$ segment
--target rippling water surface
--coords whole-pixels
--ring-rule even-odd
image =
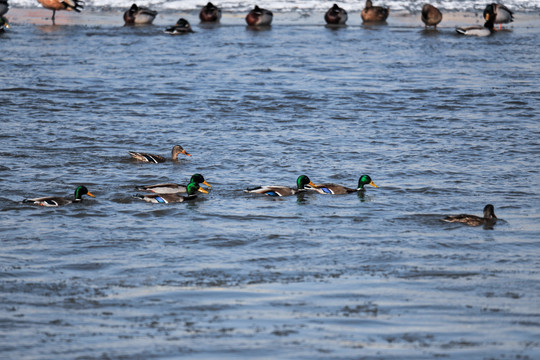
[[[6,359],[110,358],[115,359],[187,358],[396,359],[449,358],[532,359],[540,357],[539,162],[540,155],[539,24],[516,23],[488,38],[459,38],[450,25],[435,32],[424,31],[416,19],[392,20],[381,26],[361,26],[356,18],[348,28],[324,28],[321,13],[258,31],[244,27],[242,16],[225,18],[221,26],[200,26],[192,19],[195,34],[173,37],[164,34],[162,23],[176,21],[176,15],[158,19],[156,26],[129,28],[113,22],[119,14],[102,14],[103,24],[50,26],[21,22],[0,37],[1,55],[0,242],[0,351]],[[354,187],[361,174],[368,173],[380,188],[369,187],[364,195],[325,196],[311,193],[278,199],[244,194],[243,188],[264,184],[295,185],[296,177],[305,173],[315,182],[334,182]],[[193,173],[202,173],[213,188],[191,203],[160,205],[134,200],[135,186],[163,182],[186,182]],[[34,207],[20,202],[28,196],[71,195],[78,184],[85,184],[97,198],[59,208]],[[480,215],[486,203],[493,203],[500,222],[491,230],[441,222],[445,215],[465,212]],[[158,165],[135,163],[129,159],[128,150],[168,154],[174,144],[180,144],[194,156]],[[60,12],[56,21],[72,17]]]

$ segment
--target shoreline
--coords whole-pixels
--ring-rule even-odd
[[[110,9],[97,11],[90,9],[78,13],[71,11],[56,11],[56,25],[112,26],[124,26],[123,17],[124,10]],[[16,26],[21,24],[42,25],[51,25],[52,11],[41,7],[33,8],[11,8],[5,16],[14,28],[9,31],[16,31]],[[290,25],[325,26],[324,17],[324,12],[315,11],[310,13],[284,12],[274,12],[273,26]],[[476,12],[451,12],[443,13],[443,19],[438,28],[453,28],[460,26],[483,24],[482,11]],[[174,24],[180,17],[184,17],[194,26],[199,25],[198,11],[178,11],[169,10],[159,12],[152,26],[168,26]],[[420,21],[420,13],[414,14],[403,11],[396,12],[391,13],[387,21],[388,26],[424,28],[424,24]],[[502,26],[507,29],[540,26],[540,16],[535,13],[514,13],[514,22]],[[233,12],[224,12],[219,26],[246,26],[244,19],[247,13]],[[350,11],[347,27],[363,26],[359,12]]]

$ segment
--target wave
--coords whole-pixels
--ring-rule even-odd
[[[278,12],[300,12],[325,11],[332,5],[333,1],[307,0],[284,0],[244,1],[212,1],[216,5],[221,7],[223,11],[236,12],[243,12],[252,8],[255,4],[267,9]],[[86,7],[92,9],[104,8],[109,9],[128,9],[133,2],[141,6],[146,6],[156,10],[194,11],[201,8],[209,0],[186,0],[178,1],[156,0],[136,1],[130,0],[126,1],[114,0],[86,0]],[[429,2],[443,11],[482,11],[490,1],[446,0],[438,0]],[[389,7],[394,11],[402,11],[412,13],[418,13],[426,0],[373,0],[374,4]],[[540,0],[507,0],[503,3],[512,10],[518,12],[530,12],[540,10]],[[348,11],[361,11],[364,7],[365,2],[361,0],[346,0],[337,2],[342,7]],[[12,7],[30,8],[40,6],[36,0],[10,0],[9,2]]]

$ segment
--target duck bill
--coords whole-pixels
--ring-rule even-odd
[[[187,156],[193,156],[187,152],[183,148],[181,152],[183,152],[181,153]]]
[[[372,181],[368,184],[376,188],[378,188],[378,186]]]
[[[93,193],[88,192],[87,195],[95,198],[95,195],[91,194]]]
[[[314,188],[318,188],[318,186],[312,182],[310,181],[308,185],[312,186]]]
[[[202,188],[199,188],[198,191],[203,193],[208,194],[208,191]]]
[[[488,21],[489,21],[490,15],[489,13],[486,13],[485,20]]]
[[[204,181],[203,184],[209,187],[212,187],[208,182]]]

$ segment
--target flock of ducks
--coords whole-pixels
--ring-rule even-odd
[[[332,183],[314,184],[305,174],[298,177],[296,187],[268,185],[245,189],[244,192],[269,196],[289,196],[309,191],[334,195],[365,192],[365,184],[378,188],[369,175],[362,175],[355,189]],[[137,187],[138,190],[149,192],[150,194],[137,194],[135,197],[151,203],[176,203],[195,199],[198,192],[209,193],[200,184],[211,187],[201,174],[194,174],[188,184],[182,185],[173,183],[149,185]],[[483,26],[456,28],[457,33],[465,35],[488,36],[494,31],[494,24],[501,24],[513,21],[513,12],[501,4],[491,3],[486,6],[483,15],[486,22]],[[41,206],[52,207],[81,202],[84,195],[95,197],[85,186],[77,186],[73,199],[53,196],[26,199],[22,202]],[[491,226],[497,222],[493,205],[489,204],[484,207],[484,217],[464,214],[449,216],[443,220],[450,222],[459,222],[474,226]],[[158,12],[134,4],[125,12],[123,17],[126,25],[151,24]],[[63,10],[80,12],[84,5],[83,0],[38,0],[44,7],[53,11],[52,20],[54,25],[56,11]],[[390,9],[373,5],[371,0],[367,0],[361,15],[363,22],[386,22]],[[273,12],[255,6],[246,16],[246,23],[250,26],[269,26],[273,18]],[[330,25],[345,25],[348,18],[347,11],[335,4],[324,14],[325,22]],[[422,8],[421,19],[427,27],[436,27],[442,20],[442,13],[435,7],[426,3]],[[219,22],[221,18],[221,10],[210,2],[201,9],[199,16],[201,22]],[[160,164],[168,160],[163,156],[138,152],[129,152],[130,156],[137,161]],[[165,29],[168,34],[182,34],[193,32],[188,21],[182,18],[173,26]],[[0,0],[0,32],[10,27],[5,16],[9,8],[7,0]],[[171,161],[177,161],[180,154],[191,156],[181,145],[175,145],[171,152]]]
[[[369,175],[360,175],[357,187],[348,187],[333,183],[314,184],[307,175],[302,175],[297,178],[296,187],[292,187],[280,185],[264,185],[245,189],[244,193],[257,194],[273,197],[279,197],[290,196],[308,192],[313,192],[325,195],[341,195],[353,193],[364,194],[366,185],[378,188]],[[203,184],[209,188],[213,187],[205,179],[203,175],[197,173],[192,176],[187,184],[165,183],[137,186],[137,190],[146,192],[146,194],[137,194],[133,197],[147,202],[164,204],[173,203],[180,203],[191,200],[196,199],[198,191],[205,194],[210,193],[200,185]],[[76,188],[73,199],[56,196],[41,197],[24,199],[22,203],[48,207],[56,207],[69,204],[82,202],[84,195],[95,197],[86,187],[81,185]],[[484,217],[465,214],[448,216],[442,220],[449,222],[458,222],[473,226],[479,226],[492,227],[497,221],[493,205],[489,204],[484,207]],[[156,164],[167,161],[165,157],[153,154],[129,151],[130,156],[136,161]],[[179,145],[175,145],[171,152],[171,161],[178,161],[178,154],[192,156]]]
[[[478,36],[488,36],[495,31],[494,24],[499,24],[499,30],[502,24],[513,22],[513,12],[504,5],[492,2],[485,7],[483,14],[485,22],[483,26],[457,27],[456,32],[461,35]],[[152,23],[157,15],[157,11],[134,4],[123,15],[125,25],[147,25]],[[37,0],[43,7],[53,11],[52,21],[55,25],[55,11],[63,10],[80,12],[85,4],[83,0]],[[366,0],[365,7],[360,14],[364,23],[384,23],[388,17],[390,12],[389,8],[373,5],[371,0]],[[273,18],[272,12],[256,5],[245,17],[246,22],[249,26],[260,27],[271,25]],[[442,12],[431,4],[424,4],[421,11],[421,19],[425,26],[435,28],[442,20]],[[335,4],[324,15],[325,22],[331,26],[344,26],[349,18],[346,10]],[[222,10],[209,1],[201,10],[199,14],[200,21],[204,23],[216,23],[221,20]],[[186,19],[180,18],[175,25],[165,29],[166,33],[173,35],[192,33],[191,25]],[[9,23],[3,15],[9,10],[7,0],[0,0],[0,31],[9,28]]]

